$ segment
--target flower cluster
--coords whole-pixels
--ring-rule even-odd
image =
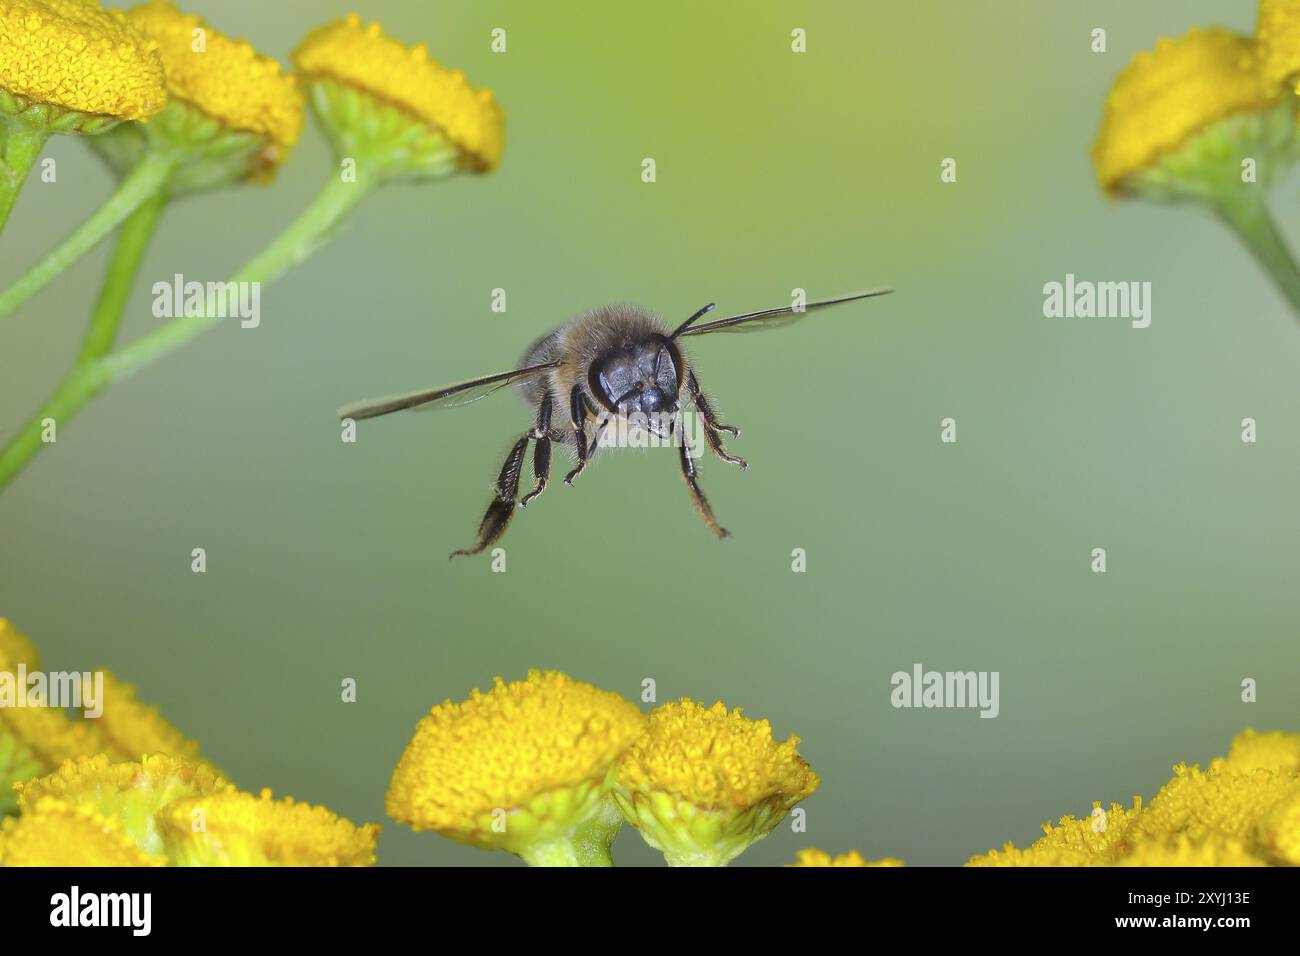
[[[776,742],[767,721],[753,721],[717,702],[710,708],[686,699],[658,707],[647,717],[629,701],[558,673],[533,670],[525,680],[506,683],[498,677],[491,692],[474,691],[465,703],[443,702],[421,720],[394,772],[387,796],[388,813],[398,821],[487,849],[505,849],[533,865],[611,865],[609,850],[624,819],[673,865],[724,865],[780,824],[794,805],[817,789],[819,779],[797,752],[797,738]]]
[[[0,318],[14,311],[116,230],[117,240],[81,355],[43,407],[0,450],[0,490],[48,444],[40,440],[41,421],[53,417],[63,426],[102,391],[216,325],[224,310],[209,298],[204,307],[119,348],[115,341],[132,285],[160,217],[171,200],[197,191],[268,182],[283,168],[300,136],[308,103],[336,156],[328,180],[311,204],[228,281],[209,288],[269,284],[321,247],[344,218],[376,188],[397,181],[432,181],[464,172],[485,173],[498,167],[505,145],[503,112],[490,91],[473,88],[462,73],[440,65],[423,45],[407,46],[353,15],[310,30],[293,53],[294,73],[244,40],[231,38],[168,0],[147,0],[125,12],[103,10],[98,0],[0,0],[0,232],[50,133],[80,133],[120,179],[116,190],[67,237],[0,294]]]
[[[1145,807],[1138,796],[1129,808],[1113,803],[1107,810],[1096,802],[1090,815],[1080,819],[1065,815],[1057,824],[1043,823],[1044,836],[1023,850],[1011,844],[972,858],[967,866],[1239,866],[1300,865],[1300,734],[1246,731],[1234,740],[1227,757],[1214,759],[1207,770],[1181,763],[1174,767],[1174,776]]]
[[[494,688],[485,694],[475,690],[467,702],[436,705],[419,723],[394,772],[386,800],[389,816],[418,830],[432,829],[452,839],[486,848],[501,848],[532,859],[564,857],[578,843],[577,852],[608,855],[609,841],[603,841],[606,801],[615,762],[642,730],[645,718],[637,708],[617,695],[572,680],[564,674],[531,672],[525,681],[506,683],[497,677]]]
[[[0,866],[360,866],[373,864],[378,825],[357,826],[323,808],[296,802],[291,798],[274,799],[266,789],[256,795],[240,791],[198,754],[198,746],[169,724],[157,710],[139,703],[130,688],[105,674],[101,716],[73,718],[50,706],[0,708],[0,814],[13,813],[0,824]],[[30,671],[40,663],[34,645],[0,618],[0,673],[13,675],[20,665]]]
[[[747,719],[740,710],[683,699],[658,706],[647,715],[622,697],[553,671],[531,671],[519,682],[496,678],[490,690],[436,705],[419,722],[392,775],[386,798],[387,813],[399,822],[483,849],[508,851],[534,866],[611,866],[611,846],[626,821],[673,866],[724,866],[775,829],[821,782],[797,749],[798,737],[776,741],[768,721]],[[52,707],[0,708],[0,791],[12,792],[0,815],[0,866],[362,866],[374,864],[378,825],[355,825],[322,807],[238,789],[153,708],[140,704],[126,684],[108,680],[99,719],[75,719]],[[1090,815],[1043,824],[1044,836],[1023,849],[1010,844],[969,859],[967,866],[1300,866],[1300,733],[1244,731],[1207,769],[1178,763],[1173,777],[1148,804],[1136,796],[1131,806],[1094,804]],[[0,674],[39,666],[35,646],[0,618]],[[900,867],[896,858],[869,860],[855,850],[838,856],[810,847],[799,852],[794,867]]]

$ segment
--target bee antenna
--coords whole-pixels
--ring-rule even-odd
[[[684,322],[671,334],[670,339],[675,339],[679,336],[695,322],[716,307],[716,303],[710,303],[700,309]]]

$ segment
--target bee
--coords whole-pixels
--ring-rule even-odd
[[[463,406],[513,385],[535,414],[534,424],[515,441],[493,485],[493,497],[479,526],[475,545],[452,552],[450,557],[475,555],[485,550],[504,534],[517,506],[524,509],[545,490],[550,479],[553,443],[568,447],[576,463],[563,480],[570,487],[596,454],[602,432],[615,422],[646,430],[662,438],[676,434],[685,400],[695,407],[706,447],[721,460],[745,469],[748,462],[727,452],[722,434],[739,437],[739,429],[721,422],[679,340],[722,332],[749,332],[788,325],[821,308],[886,294],[893,290],[881,289],[806,304],[769,309],[697,324],[716,304],[705,305],[673,330],[652,314],[633,305],[612,305],[588,311],[540,337],[525,352],[517,368],[447,386],[355,403],[339,409],[340,420],[361,420],[410,409],[434,409]],[[683,426],[678,445],[681,471],[696,511],[716,537],[725,538],[730,533],[719,524],[699,482],[696,453]],[[517,501],[521,476],[529,443],[533,443],[534,488]]]

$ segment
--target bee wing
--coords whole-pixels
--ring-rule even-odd
[[[479,400],[509,385],[541,375],[559,364],[552,362],[517,369],[438,388],[356,402],[343,407],[338,412],[339,418],[358,420],[375,417],[406,409],[419,410],[459,407]]]
[[[673,337],[708,334],[716,332],[749,332],[781,327],[798,321],[814,310],[824,307],[892,293],[892,289],[885,288],[821,301],[806,303],[799,311],[792,306],[760,311],[718,320],[701,325],[679,328]],[[698,313],[688,323],[698,317]]]

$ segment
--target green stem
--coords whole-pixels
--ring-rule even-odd
[[[142,259],[150,244],[163,209],[167,204],[169,196],[163,191],[159,191],[145,201],[129,216],[120,229],[113,252],[78,360],[79,364],[89,362],[106,354],[112,347],[125,307]]]
[[[42,151],[49,134],[46,130],[10,118],[0,118],[0,233],[3,233],[4,227],[30,170]]]
[[[95,354],[92,359],[76,363],[58,388],[0,453],[0,490],[4,489],[17,473],[44,447],[45,419],[52,419],[60,428],[103,389],[172,352],[202,332],[222,322],[210,303],[205,315],[177,317],[134,342],[114,351]],[[371,178],[348,183],[338,178],[332,180],[303,212],[284,232],[230,279],[234,282],[268,283],[311,255],[345,216],[379,183]],[[81,355],[98,347],[116,331],[116,322],[101,318],[98,308]],[[104,296],[124,295],[112,278],[106,284]],[[119,254],[129,256],[119,245]],[[136,205],[149,198],[144,195]]]
[[[66,239],[0,295],[0,318],[8,314],[55,279],[67,268],[119,225],[139,206],[159,191],[176,166],[176,159],[168,153],[148,152],[108,199]]]
[[[4,488],[12,479],[47,443],[44,436],[47,420],[60,427],[107,385],[107,377],[102,371],[102,360],[82,365],[75,365],[55,392],[23,426],[7,446],[0,453],[0,489]]]
[[[1300,271],[1284,239],[1278,229],[1263,200],[1238,202],[1220,202],[1215,205],[1221,219],[1239,236],[1290,303],[1297,316],[1300,317]]]
[[[336,178],[327,184],[303,213],[258,255],[231,277],[230,282],[268,284],[315,252],[346,214],[371,192],[374,182],[346,182]],[[147,335],[107,356],[104,361],[112,382],[119,381],[177,349],[196,336],[224,321],[210,306],[204,315],[177,317]]]
[[[232,281],[271,283],[287,271],[308,258],[326,242],[345,215],[363,200],[380,183],[376,178],[359,176],[355,181],[346,181],[336,174],[317,195],[310,205],[269,245],[241,269]]]

